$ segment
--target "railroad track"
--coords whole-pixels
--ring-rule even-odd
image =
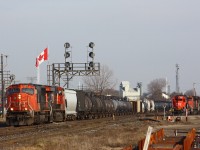
[[[23,144],[28,144],[30,140],[31,141],[35,140],[39,138],[42,138],[48,135],[49,136],[53,136],[51,137],[64,133],[66,134],[79,133],[79,134],[87,132],[94,132],[98,130],[101,130],[106,127],[115,125],[116,124],[115,120],[112,120],[112,118],[100,118],[102,119],[86,120],[80,120],[63,122],[59,123],[45,124],[29,126],[13,127],[4,127],[0,128],[0,149],[9,149],[11,145],[12,146],[19,146]],[[133,116],[134,115],[131,115],[127,116],[118,116],[116,117],[117,123],[118,124],[124,123],[124,119],[125,120],[129,121],[130,119],[134,120],[133,119],[137,120],[137,117]]]

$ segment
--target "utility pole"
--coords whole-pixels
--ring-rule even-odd
[[[196,96],[195,84],[197,83],[193,83],[193,95]]]
[[[1,94],[2,108],[2,118],[4,115],[4,82],[3,78],[4,80],[3,75],[3,54],[1,54],[1,83],[2,87],[1,90]]]
[[[176,65],[176,93],[177,93],[181,92],[178,90],[180,90],[179,85],[179,71],[178,73],[179,69],[179,65],[177,63]]]
[[[140,101],[142,97],[142,82],[138,82],[137,85],[138,89],[139,87],[140,93]]]

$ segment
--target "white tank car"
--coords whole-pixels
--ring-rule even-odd
[[[150,111],[155,111],[155,105],[154,100],[150,100]]]
[[[151,109],[150,102],[148,99],[145,99],[143,100],[145,112],[148,111],[146,112],[150,112],[150,107]]]
[[[69,120],[75,120],[77,116],[76,107],[77,109],[77,100],[76,91],[72,90],[65,89],[65,97],[67,105],[66,106],[66,116],[67,114],[66,118]]]

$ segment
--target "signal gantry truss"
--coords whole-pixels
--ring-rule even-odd
[[[54,85],[61,86],[62,83],[64,84],[62,85],[64,88],[67,84],[67,88],[69,88],[69,81],[75,76],[99,76],[100,74],[100,63],[98,63],[94,62],[94,57],[95,55],[93,49],[95,43],[91,42],[90,41],[89,46],[92,50],[90,51],[88,51],[88,55],[91,60],[92,61],[88,61],[87,59],[87,63],[72,63],[71,52],[67,49],[70,48],[70,44],[69,43],[65,43],[64,45],[65,49],[64,58],[65,56],[65,62],[63,63],[54,63],[51,65],[47,65],[47,84],[50,85]],[[71,61],[68,60],[70,60],[71,58]]]

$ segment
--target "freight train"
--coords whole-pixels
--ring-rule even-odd
[[[57,122],[61,122],[66,120],[85,119],[91,119],[98,118],[115,115],[130,114],[133,112],[133,105],[129,102],[122,98],[110,96],[103,96],[78,90],[71,90],[65,89],[61,87],[56,86],[52,86],[33,84],[29,84],[15,84],[8,87],[6,91],[7,98],[7,102],[6,107],[7,107],[6,120],[7,125],[12,125],[16,126],[23,125],[30,125],[35,124]]]
[[[189,114],[197,114],[199,112],[200,104],[200,97],[198,96],[191,96],[181,95],[177,95],[173,97],[172,100],[172,107],[175,115],[176,114],[182,114],[186,112],[187,109],[188,113]]]

